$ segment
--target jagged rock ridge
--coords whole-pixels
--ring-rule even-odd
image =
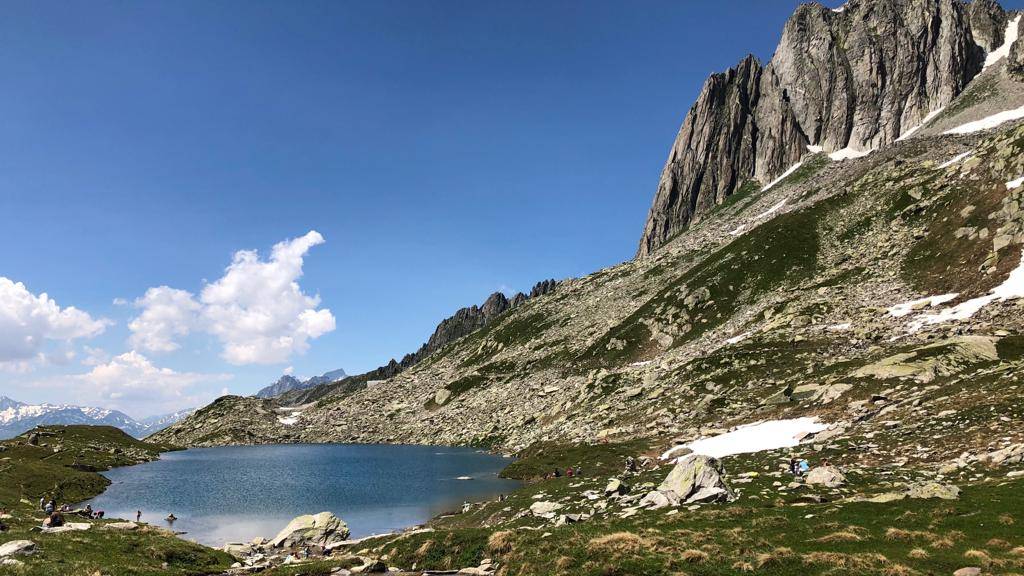
[[[292,391],[309,389],[313,387],[338,381],[348,377],[343,369],[337,369],[323,374],[319,376],[315,376],[302,381],[288,374],[283,375],[273,384],[262,389],[255,394],[256,397],[263,398],[273,398]]]
[[[500,292],[492,293],[481,306],[475,305],[460,309],[451,316],[441,321],[429,339],[417,351],[407,354],[399,361],[392,359],[385,365],[363,374],[336,379],[313,386],[299,388],[275,395],[285,405],[295,405],[304,404],[321,398],[326,395],[346,391],[353,391],[365,386],[367,382],[386,380],[417,364],[429,356],[461,338],[470,334],[486,326],[506,312],[516,308],[530,299],[553,292],[558,287],[558,281],[551,279],[536,283],[528,295],[519,292],[510,299]]]
[[[641,239],[638,256],[645,257],[749,183],[759,188],[783,173],[809,152],[808,146],[831,153],[847,149],[862,152],[890,144],[959,95],[970,80],[982,70],[986,51],[1002,44],[1009,15],[994,1],[982,0],[968,5],[958,0],[851,0],[841,9],[831,10],[817,3],[801,5],[787,23],[775,55],[765,67],[752,56],[745,57],[736,68],[709,78],[683,123],[664,167]]]

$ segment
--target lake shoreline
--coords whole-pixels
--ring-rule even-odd
[[[419,444],[286,443],[165,450],[157,460],[108,470],[103,475],[109,483],[103,491],[81,502],[105,511],[110,518],[121,517],[134,521],[134,510],[142,510],[145,524],[174,531],[181,539],[218,549],[227,543],[272,537],[296,517],[330,510],[350,526],[354,539],[400,534],[425,527],[438,518],[458,513],[465,503],[485,501],[516,491],[523,483],[500,476],[515,460],[480,448]],[[210,495],[194,496],[194,486],[211,483],[217,506],[230,512],[211,511]],[[350,455],[365,466],[368,458],[375,463],[357,472],[343,460]],[[227,483],[227,478],[250,487],[240,492]],[[172,524],[162,521],[168,513],[178,517]],[[307,482],[282,489],[281,482]],[[203,465],[203,472],[191,473],[193,465]],[[180,478],[191,478],[191,482],[182,485]],[[190,454],[181,461],[172,456]],[[233,464],[228,475],[226,461]],[[388,501],[388,505],[380,505],[381,497]]]

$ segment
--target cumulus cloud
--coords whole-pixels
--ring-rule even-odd
[[[95,319],[85,312],[72,307],[61,307],[45,293],[36,296],[27,289],[23,283],[13,281],[5,277],[0,277],[0,364],[24,366],[26,362],[35,359],[46,361],[47,355],[44,350],[48,341],[66,345],[74,340],[92,338],[102,333],[111,322],[105,319]],[[67,353],[60,354],[66,357]]]
[[[179,349],[178,338],[187,336],[195,323],[196,315],[200,311],[200,306],[189,292],[163,286],[148,289],[143,297],[136,299],[133,305],[144,310],[128,324],[132,334],[128,340],[133,348],[151,352],[170,352]]]
[[[309,341],[335,330],[335,318],[329,309],[319,308],[320,298],[303,292],[297,281],[303,274],[304,258],[311,248],[324,242],[323,236],[314,230],[303,236],[281,242],[273,247],[269,259],[263,261],[256,250],[237,251],[222,277],[204,287],[197,298],[189,292],[164,286],[149,289],[145,295],[134,302],[143,312],[130,323],[132,346],[151,352],[171,352],[180,346],[177,340],[193,331],[201,331],[217,337],[222,346],[222,358],[233,364],[270,364],[284,362],[293,354],[308,351]]]
[[[134,350],[112,358],[107,362],[96,365],[89,372],[71,377],[84,386],[85,392],[89,397],[85,402],[116,408],[132,414],[147,414],[169,412],[199,405],[209,400],[201,393],[196,393],[191,389],[199,384],[228,380],[232,376],[224,374],[208,374],[181,372],[155,366],[148,358]]]

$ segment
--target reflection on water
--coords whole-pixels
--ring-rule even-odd
[[[141,509],[143,521],[187,532],[187,538],[215,547],[229,541],[247,541],[257,537],[272,537],[295,516],[330,510],[348,523],[354,538],[397,530],[423,522],[436,514],[459,509],[463,502],[495,498],[516,488],[517,483],[497,478],[497,473],[508,463],[507,459],[469,449],[410,446],[363,445],[279,445],[271,446],[209,448],[164,454],[160,461],[113,470],[104,474],[114,483],[103,494],[90,501],[94,509],[105,511],[107,516],[134,519],[136,511]],[[172,512],[178,519],[171,525],[163,519]],[[466,475],[473,480],[458,480]]]

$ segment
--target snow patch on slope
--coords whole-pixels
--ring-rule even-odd
[[[700,439],[689,444],[675,447],[662,454],[661,458],[666,461],[685,449],[691,450],[693,454],[703,455],[719,458],[732,455],[758,452],[796,446],[804,436],[826,430],[829,425],[819,422],[816,417],[805,417],[795,419],[767,421],[741,426],[732,431],[716,436]]]
[[[913,332],[920,330],[923,326],[968,319],[990,303],[997,301],[1003,301],[1024,298],[1024,254],[1022,254],[1021,263],[1014,269],[1003,283],[995,288],[987,295],[975,298],[936,313],[923,315],[908,326],[908,331]]]
[[[897,318],[907,316],[915,310],[925,307],[935,307],[955,299],[960,294],[956,293],[936,296],[932,296],[895,305],[887,309],[890,315]]]
[[[1005,35],[1005,41],[1003,45],[993,51],[987,56],[984,67],[987,68],[995,64],[1001,60],[1009,56],[1013,44],[1018,40],[1019,32],[1019,27],[1022,15],[1018,15],[1017,18],[1009,22]]]
[[[836,151],[829,154],[829,158],[835,161],[844,161],[850,159],[855,159],[864,157],[875,151],[873,149],[864,151],[855,149],[850,147],[849,147]]]
[[[755,220],[759,220],[767,217],[773,214],[778,211],[788,202],[784,199],[778,203],[770,208],[766,211],[754,217]]]
[[[971,152],[965,152],[944,163],[937,168],[940,169],[945,169],[957,164],[971,156]]]
[[[1016,109],[1002,112],[993,115],[977,121],[968,123],[944,132],[947,135],[963,135],[990,129],[994,128],[1004,123],[1024,118],[1024,106]]]
[[[762,189],[762,193],[772,188],[781,182],[786,178],[792,174],[797,170],[803,165],[803,161],[800,161],[788,169],[781,175]]]
[[[926,125],[943,111],[944,111],[945,107],[940,107],[940,108],[931,112],[922,120],[921,124],[913,127],[908,130],[896,140],[898,142],[906,140],[919,130]]]

